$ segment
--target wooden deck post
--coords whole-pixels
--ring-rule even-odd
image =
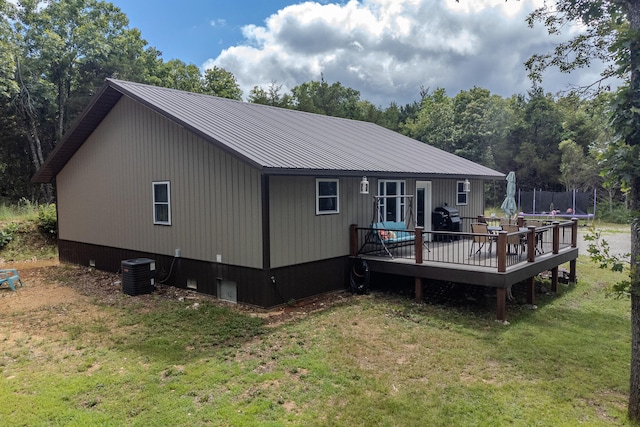
[[[578,232],[578,218],[572,218],[572,227],[571,248],[577,248]],[[570,260],[569,283],[576,283],[576,272],[577,260]]]
[[[498,268],[498,272],[506,272],[507,260],[507,231],[501,231],[498,233],[497,248]]]
[[[415,227],[415,236],[414,240],[415,252],[415,259],[417,264],[423,264],[423,246],[424,248],[423,233],[424,227],[417,226],[419,227]]]
[[[528,226],[527,242],[527,246],[528,262],[535,262],[535,254],[536,256],[535,250],[537,242],[536,241],[536,235],[535,231],[536,227],[534,226]]]
[[[496,288],[496,297],[497,295],[496,304],[496,320],[503,322],[506,321],[506,288]]]
[[[527,281],[527,304],[534,305],[535,305],[535,277],[531,276]]]
[[[349,248],[350,256],[354,257],[357,256],[358,248],[358,243],[357,224],[351,224],[350,226],[349,237]]]
[[[415,236],[414,240],[415,252],[415,256],[416,264],[422,264],[423,260],[423,249],[424,245],[423,236],[424,227],[415,227]],[[415,301],[419,303],[423,302],[423,292],[422,279],[419,277],[415,277]]]
[[[415,277],[415,300],[418,304],[423,302],[423,292],[422,279],[418,277]]]
[[[517,224],[519,228],[524,228],[525,224],[525,219],[523,215],[519,215],[517,219]]]
[[[558,274],[559,270],[557,266],[551,269],[551,271],[552,276],[551,277],[551,290],[554,294],[558,292]]]
[[[553,254],[558,254],[560,245],[560,229],[558,221],[553,221]],[[557,294],[558,290],[558,270],[559,272],[558,266],[551,269],[551,291]]]

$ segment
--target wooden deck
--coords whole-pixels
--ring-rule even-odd
[[[497,320],[506,321],[506,297],[508,289],[515,284],[526,281],[529,304],[535,305],[534,277],[542,272],[551,271],[552,291],[557,291],[559,265],[570,262],[569,281],[575,282],[576,273],[575,268],[578,255],[577,240],[577,219],[562,223],[558,222],[542,227],[521,228],[518,232],[508,233],[503,231],[488,234],[429,232],[425,233],[419,228],[413,231],[415,240],[404,245],[384,244],[375,235],[376,230],[351,226],[351,256],[363,259],[367,262],[370,271],[411,277],[415,278],[416,300],[422,301],[424,279],[445,281],[497,288]],[[482,247],[476,240],[486,241]]]

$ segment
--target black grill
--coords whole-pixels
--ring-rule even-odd
[[[457,209],[447,206],[437,207],[432,214],[432,221],[433,231],[445,231],[457,233],[461,231],[461,218]],[[434,240],[458,240],[461,236],[437,234],[439,235],[434,235]]]

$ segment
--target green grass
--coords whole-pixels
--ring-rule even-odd
[[[0,202],[0,223],[14,221],[18,222],[27,221],[33,221],[37,219],[39,210],[39,205],[26,199],[22,199],[19,203],[8,205]]]
[[[37,219],[37,214],[36,219],[30,220],[15,220],[10,222],[5,226],[0,225],[0,232],[7,229],[16,230],[11,232],[11,240],[5,245],[0,245],[0,260],[9,261],[39,260],[55,258],[58,256],[57,246],[55,241],[51,236],[47,236],[38,230]]]
[[[204,302],[195,310],[192,302],[158,299],[151,306],[129,302],[92,303],[88,317],[71,302],[49,306],[34,311],[0,315],[2,325],[0,370],[0,418],[9,425],[51,426],[119,425],[162,426],[166,425],[303,426],[397,426],[508,425],[521,426],[624,425],[629,371],[629,302],[606,297],[605,284],[618,278],[613,273],[601,271],[582,256],[578,262],[579,283],[562,287],[557,295],[537,295],[538,309],[533,311],[514,303],[508,305],[509,326],[495,323],[493,302],[472,304],[415,304],[405,296],[382,293],[347,298],[331,308],[279,326],[268,326],[248,313]]]
[[[608,285],[624,277],[598,268],[582,255],[577,266],[579,283],[561,286],[557,295],[536,294],[537,311],[516,302],[507,304],[508,327],[495,322],[495,299],[491,295],[472,302],[449,301],[432,297],[424,304],[416,304],[406,295],[376,292],[363,296],[349,296],[332,307],[281,325],[267,325],[249,310],[238,310],[202,300],[196,308],[192,300],[182,301],[154,296],[148,300],[119,294],[106,301],[88,292],[88,298],[49,303],[33,310],[0,310],[0,415],[3,425],[56,426],[114,425],[151,426],[180,425],[291,426],[521,426],[626,425],[626,405],[629,383],[630,301],[608,297]],[[46,268],[42,287],[74,286],[88,278],[77,269],[64,266]],[[0,252],[0,259],[13,250],[17,258],[28,259],[38,245],[25,230],[22,241],[13,241]],[[12,292],[0,292],[0,307],[12,307]],[[627,226],[597,225],[608,233],[626,232]],[[524,290],[514,286],[514,295],[521,296]]]

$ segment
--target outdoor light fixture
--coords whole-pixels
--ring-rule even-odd
[[[469,180],[467,179],[466,178],[463,184],[463,191],[467,193],[471,191],[471,185]]]
[[[360,182],[360,194],[369,194],[369,183],[366,176],[363,176],[361,181]]]

